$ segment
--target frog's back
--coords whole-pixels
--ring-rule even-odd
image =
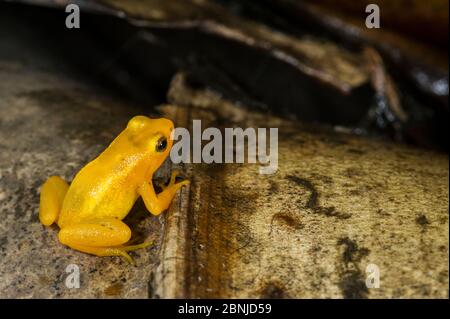
[[[75,177],[69,188],[64,200],[58,223],[60,227],[69,224],[81,223],[85,221],[106,217],[114,217],[119,219],[123,219],[132,207],[138,196],[135,188],[126,186],[129,184],[129,171],[119,163],[112,161],[104,161],[99,157],[85,166]]]

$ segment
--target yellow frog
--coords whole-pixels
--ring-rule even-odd
[[[129,212],[137,199],[141,195],[147,209],[156,216],[167,209],[176,193],[183,185],[187,185],[189,181],[176,182],[177,173],[173,171],[169,183],[160,194],[156,194],[152,182],[152,176],[169,154],[173,143],[172,137],[173,123],[167,119],[153,119],[143,116],[135,116],[129,121],[125,130],[120,133],[104,152],[80,170],[70,185],[59,176],[52,176],[43,185],[40,196],[40,206],[39,217],[42,224],[48,226],[56,222],[60,228],[58,236],[61,243],[79,251],[100,256],[124,256],[129,263],[134,263],[132,259],[127,252],[146,247],[151,243],[144,243],[136,245],[125,245],[131,237],[131,230],[122,220]]]

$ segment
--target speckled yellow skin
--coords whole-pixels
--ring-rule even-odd
[[[129,212],[137,199],[141,195],[147,209],[156,216],[168,208],[177,190],[190,182],[184,181],[175,184],[176,172],[172,174],[169,185],[165,187],[161,193],[156,194],[152,182],[152,176],[169,154],[173,143],[171,136],[173,129],[173,123],[167,119],[153,119],[143,116],[135,116],[129,122],[125,130],[119,134],[106,150],[80,170],[70,186],[58,176],[51,176],[42,187],[40,198],[40,208],[39,217],[42,224],[48,226],[56,222],[60,228],[58,236],[61,243],[77,250],[99,256],[122,256],[132,263],[133,261],[126,251],[144,248],[151,243],[146,243],[130,246],[125,245],[131,237],[131,229],[121,221]],[[162,145],[161,141],[167,142]]]

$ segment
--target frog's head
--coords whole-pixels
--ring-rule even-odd
[[[139,115],[134,117],[129,121],[126,129],[128,141],[136,152],[143,157],[144,161],[151,164],[149,168],[156,170],[164,161],[169,154],[173,143],[172,132],[173,134],[174,125],[172,121],[164,118],[152,119],[148,117]]]

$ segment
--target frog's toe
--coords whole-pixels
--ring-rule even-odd
[[[170,180],[168,185],[166,186],[169,187],[175,184],[176,180],[176,178],[179,174],[179,171],[178,170],[174,170],[171,174]]]
[[[135,245],[131,245],[125,246],[120,247],[121,250],[126,251],[133,251],[138,249],[142,249],[147,247],[153,244],[153,242],[146,242],[139,244]]]
[[[188,180],[184,180],[180,182],[175,184],[177,186],[179,187],[177,188],[181,188],[182,186],[186,186],[190,184],[190,181]]]
[[[135,265],[135,261],[134,260],[126,251],[120,250],[120,251],[119,255],[125,258],[125,259],[129,264],[134,265]]]

